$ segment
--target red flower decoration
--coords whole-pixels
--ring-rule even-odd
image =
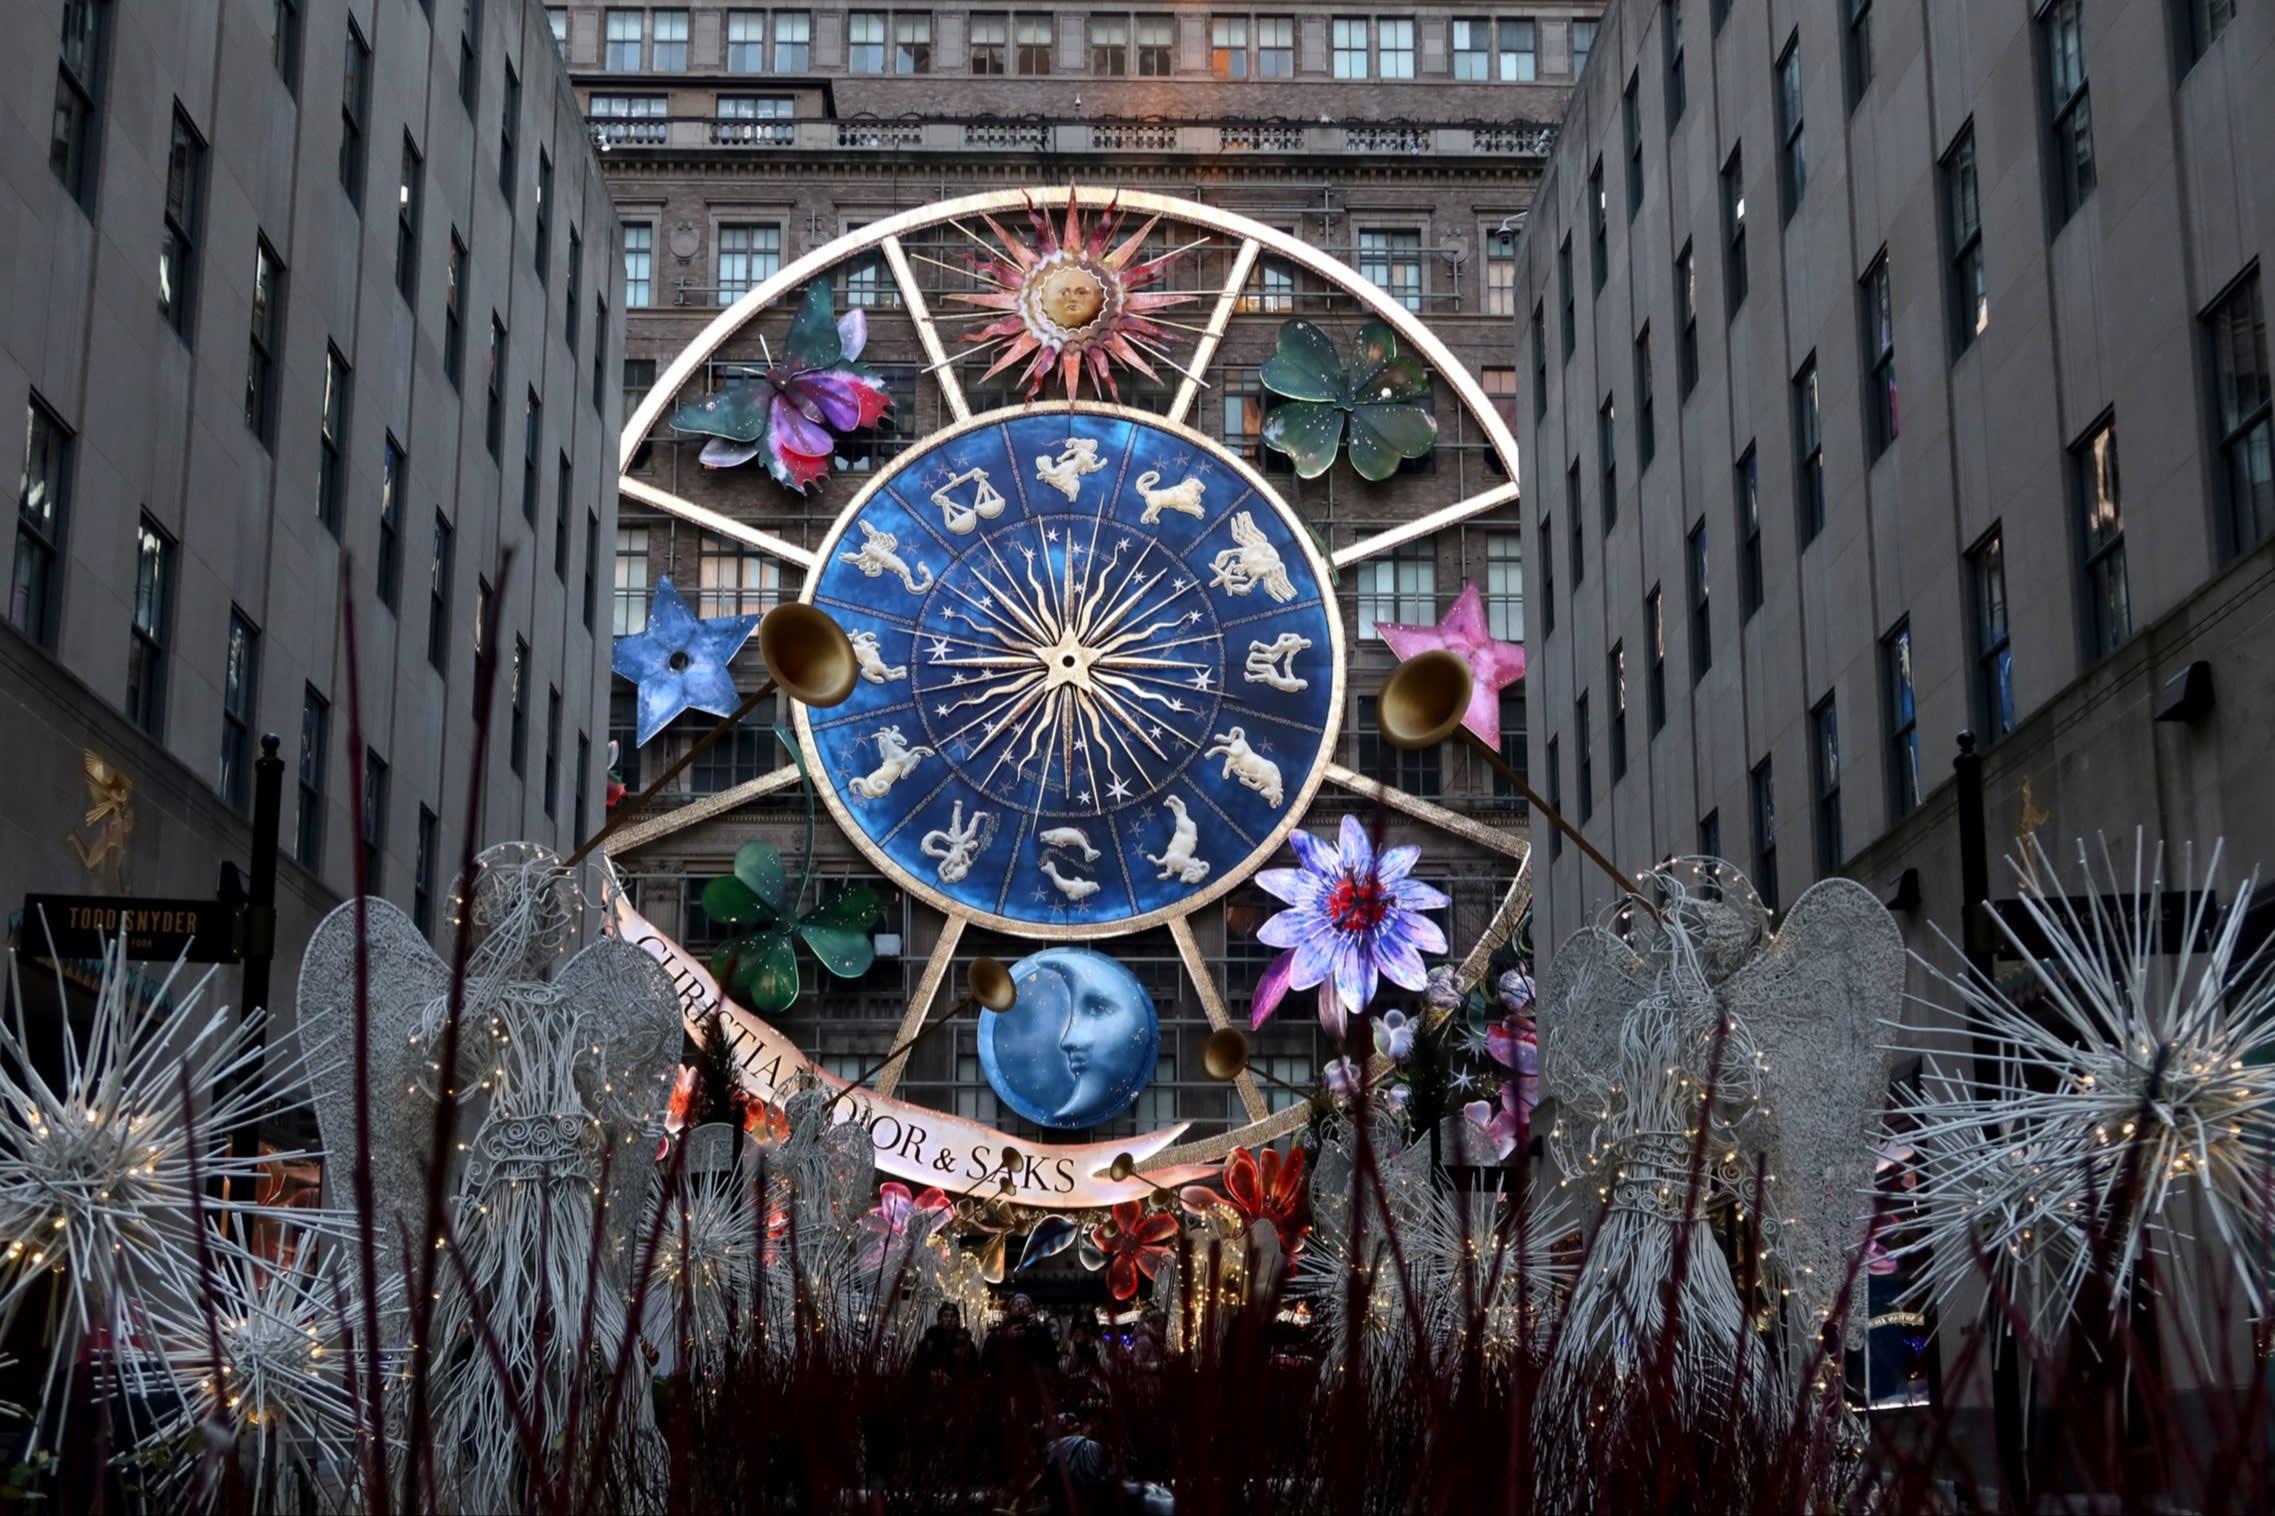
[[[1150,1281],[1170,1254],[1169,1241],[1177,1235],[1180,1222],[1168,1212],[1147,1213],[1142,1201],[1130,1200],[1114,1205],[1111,1220],[1093,1229],[1092,1244],[1108,1258],[1110,1292],[1117,1301],[1135,1298],[1143,1281]]]
[[[1291,1259],[1297,1255],[1309,1233],[1309,1225],[1300,1220],[1305,1200],[1305,1154],[1299,1147],[1286,1156],[1269,1147],[1256,1152],[1242,1147],[1233,1149],[1223,1170],[1224,1196],[1202,1185],[1187,1186],[1180,1197],[1188,1211],[1203,1216],[1213,1205],[1224,1204],[1234,1210],[1248,1227],[1264,1220],[1274,1227],[1283,1255]]]

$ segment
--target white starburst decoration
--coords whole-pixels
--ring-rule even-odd
[[[2027,983],[2006,985],[1936,973],[1939,1009],[1956,1030],[1996,1049],[1995,1063],[1970,1077],[1949,1065],[1949,1042],[1914,1047],[1926,1060],[1919,1091],[1895,1111],[1890,1143],[1910,1145],[1918,1182],[1899,1259],[1916,1260],[1915,1296],[1940,1299],[1992,1269],[2036,1330],[2068,1318],[2092,1270],[2120,1298],[2132,1291],[2146,1255],[2171,1259],[2163,1284],[2187,1283],[2189,1260],[2228,1270],[2254,1316],[2267,1312],[2268,1172],[2275,1145],[2275,968],[2265,951],[2245,952],[2242,937],[2256,875],[2223,910],[2214,905],[2220,850],[2215,846],[2200,894],[2184,878],[2181,897],[2166,899],[2163,847],[2136,843],[2128,880],[2103,842],[2098,871],[2081,841],[2077,861],[2091,892],[2079,899],[2056,894],[2056,870],[2034,841],[2020,864],[2021,909],[2044,950],[2033,954],[2008,922],[2000,927],[2026,967]],[[2217,1253],[2173,1245],[2183,1240],[2217,1243]]]

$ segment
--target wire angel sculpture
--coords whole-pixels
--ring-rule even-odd
[[[451,1010],[450,973],[408,917],[379,899],[363,901],[369,958],[370,1166],[381,1208],[372,1240],[383,1258],[420,1257],[450,1237],[459,1257],[439,1269],[427,1340],[434,1345],[433,1440],[446,1502],[487,1510],[511,1504],[519,1477],[515,1405],[534,1418],[542,1446],[560,1434],[582,1330],[544,1332],[543,1321],[590,1322],[593,1361],[612,1367],[624,1343],[627,1276],[655,1167],[651,1161],[682,1039],[680,1001],[659,964],[632,943],[604,937],[575,950],[584,902],[570,874],[550,851],[523,842],[485,849],[460,904],[474,938],[461,999],[457,1064],[441,1067]],[[354,1032],[355,902],[320,923],[305,954],[299,990],[302,1034],[328,1070],[313,1081],[319,1126],[329,1152],[354,1153],[356,1092],[346,1069]],[[433,1236],[421,1212],[437,1100],[448,1083],[470,1132]],[[506,1368],[505,1383],[476,1339],[478,1316],[497,1340]],[[597,1205],[604,1208],[594,1298],[585,1300]],[[637,1352],[625,1404],[637,1416],[647,1404]]]
[[[730,1356],[747,1346],[746,1329],[765,1324],[770,1303],[762,1292],[783,1263],[789,1229],[790,1186],[782,1171],[745,1132],[728,1123],[709,1123],[687,1131],[681,1167],[667,1171],[651,1203],[662,1214],[647,1223],[657,1241],[641,1336],[670,1357],[687,1385],[716,1388]]]
[[[2091,1274],[2118,1300],[2132,1293],[2150,1256],[2158,1259],[2159,1284],[2192,1290],[2201,1271],[2242,1292],[2251,1315],[2264,1320],[2269,1308],[2270,1165],[2275,1163],[2275,954],[2243,946],[2257,874],[2246,879],[2224,911],[2214,902],[2221,850],[2215,845],[2199,891],[2186,858],[2180,894],[2165,891],[2165,849],[2136,837],[2131,869],[2122,871],[2104,840],[2097,863],[2080,840],[2076,863],[2092,894],[2065,898],[2054,863],[2034,839],[2014,866],[2030,941],[2005,917],[1998,926],[2025,967],[2020,980],[1932,973],[1939,1024],[1997,1050],[1991,1065],[1964,1076],[1952,1067],[1950,1041],[1920,1036],[1920,1087],[1891,1115],[1889,1143],[1909,1147],[1917,1184],[1904,1214],[1906,1241],[1891,1250],[1900,1263],[1917,1265],[1911,1298],[1939,1301],[1991,1271],[2023,1318],[2043,1337],[2071,1318]],[[2175,1317],[2194,1332],[2213,1314],[2182,1310]],[[2208,1238],[2217,1248],[2174,1246]]]
[[[1540,989],[1540,1064],[1545,1094],[1559,1104],[1546,1144],[1570,1185],[1583,1185],[1601,1216],[1551,1364],[1536,1425],[1543,1429],[1544,1487],[1586,1492],[1554,1472],[1605,1393],[1649,1393],[1638,1376],[1657,1373],[1687,1425],[1762,1406],[1780,1378],[1775,1362],[1752,1364],[1740,1380],[1739,1344],[1751,1315],[1707,1229],[1713,1207],[1753,1208],[1760,1173],[1762,1258],[1770,1285],[1787,1299],[1788,1367],[1815,1353],[1865,1243],[1877,1126],[1893,1062],[1878,1033],[1901,1006],[1905,948],[1892,918],[1867,889],[1847,879],[1826,879],[1802,894],[1773,935],[1769,913],[1743,875],[1717,858],[1672,859],[1640,882],[1660,902],[1657,920],[1636,896],[1613,905],[1604,925],[1579,930],[1552,957]],[[1681,1294],[1670,1322],[1666,1289],[1681,1254]],[[1843,1324],[1849,1337],[1861,1338],[1861,1312]]]

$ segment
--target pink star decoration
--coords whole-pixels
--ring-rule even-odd
[[[1527,662],[1522,644],[1493,640],[1488,631],[1480,594],[1473,581],[1465,582],[1462,592],[1436,626],[1377,624],[1376,629],[1401,662],[1429,650],[1444,648],[1461,654],[1472,670],[1475,685],[1462,725],[1496,751],[1500,744],[1499,696],[1502,689],[1523,679]]]

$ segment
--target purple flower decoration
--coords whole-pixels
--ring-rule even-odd
[[[1524,1138],[1529,1127],[1530,1105],[1521,1100],[1515,1082],[1503,1082],[1498,1111],[1485,1101],[1470,1102],[1463,1109],[1464,1117],[1473,1125],[1481,1129],[1494,1147],[1497,1162],[1506,1160]]]
[[[776,480],[799,493],[827,473],[838,437],[881,421],[892,403],[882,381],[857,361],[867,339],[866,314],[858,308],[843,318],[833,318],[827,281],[809,285],[787,338],[785,360],[757,371],[743,370],[717,392],[675,410],[670,422],[677,430],[710,437],[700,461],[710,468],[734,467],[761,456]]]
[[[1289,836],[1300,868],[1265,870],[1256,876],[1257,885],[1288,904],[1259,929],[1260,942],[1287,950],[1262,977],[1252,1001],[1252,1029],[1265,1023],[1287,991],[1322,987],[1320,1010],[1323,1026],[1340,1040],[1346,1014],[1370,1004],[1383,977],[1409,990],[1423,990],[1428,975],[1421,954],[1445,952],[1447,944],[1442,928],[1419,913],[1449,904],[1441,891],[1408,877],[1419,857],[1418,847],[1401,845],[1377,856],[1362,824],[1348,815],[1341,822],[1337,847],[1298,830]]]

